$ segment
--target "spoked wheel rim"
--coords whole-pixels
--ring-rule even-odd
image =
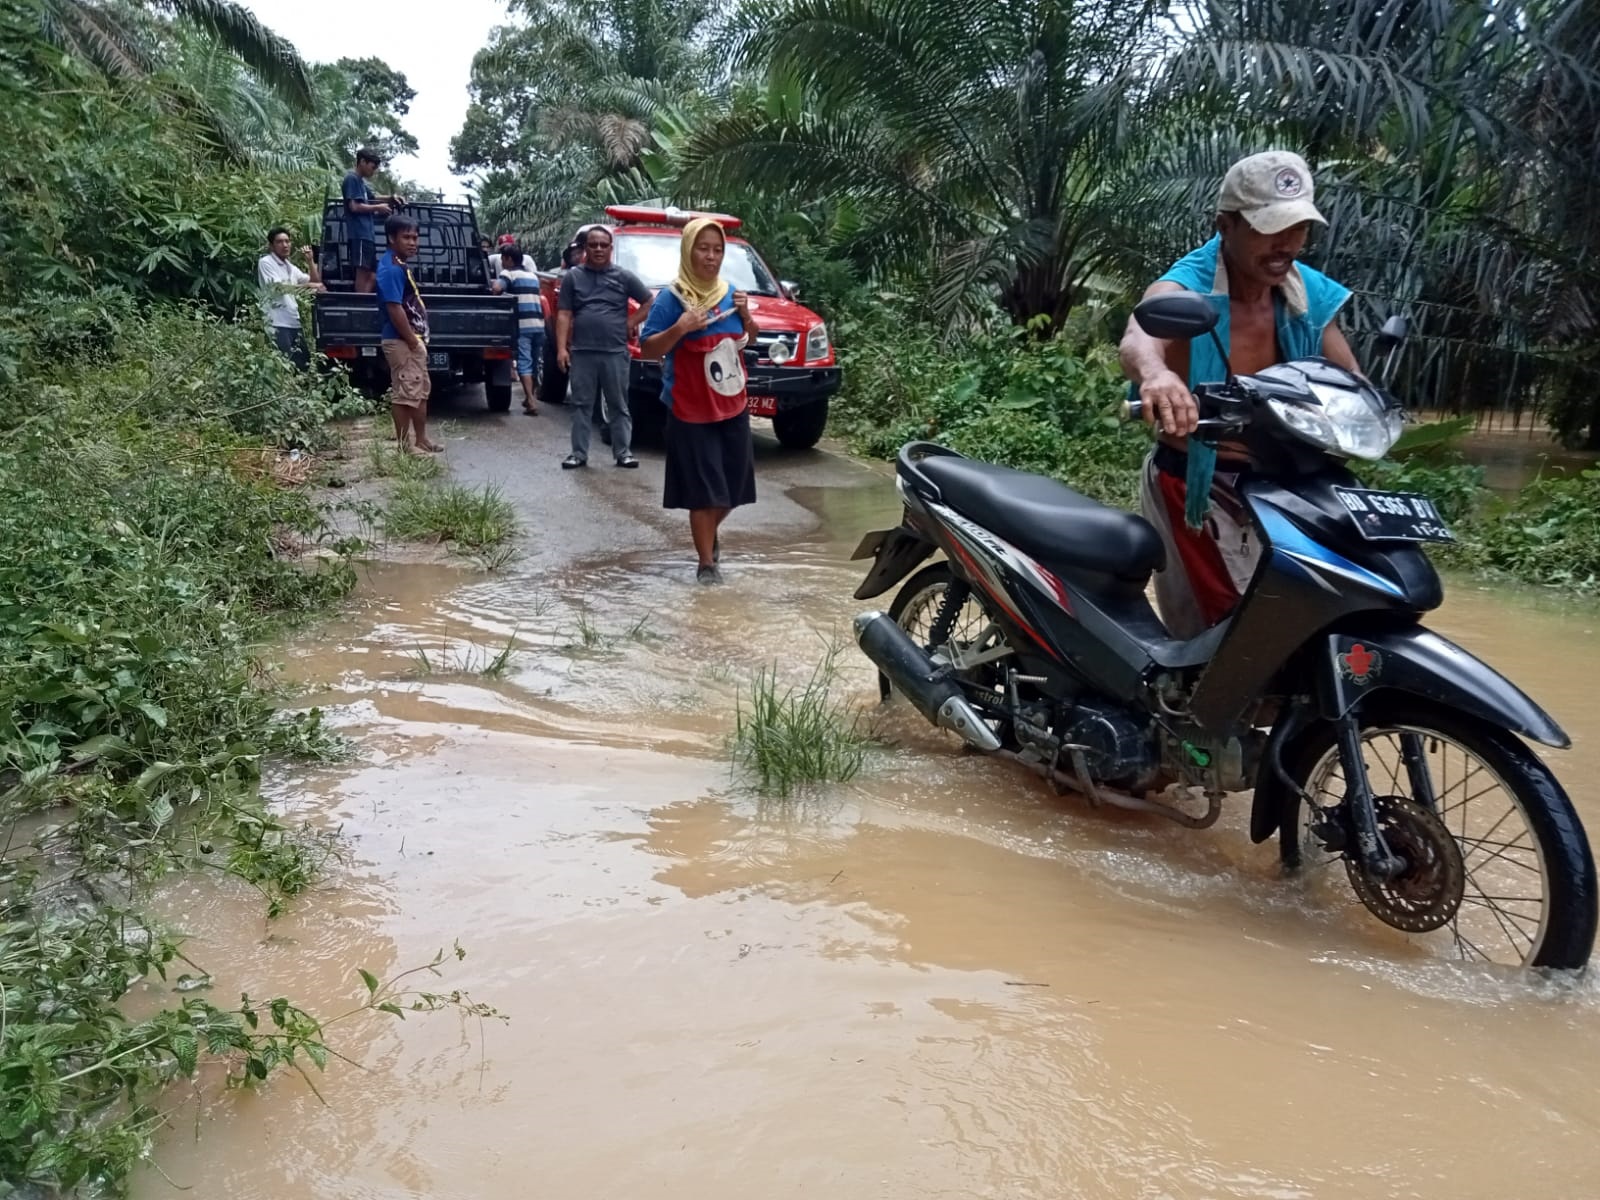
[[[932,580],[912,593],[902,606],[897,599],[897,622],[917,645],[927,650],[936,649],[931,644],[932,629],[950,582],[950,576]],[[946,646],[965,652],[981,653],[1005,645],[1004,635],[992,621],[976,594],[968,595],[954,624]],[[958,673],[966,682],[993,691],[997,703],[1004,701],[1004,668],[999,662],[990,662]],[[1009,734],[1009,723],[989,719],[988,724],[1005,740]]]
[[[1480,753],[1448,734],[1418,726],[1388,724],[1360,730],[1368,781],[1375,796],[1393,798],[1431,810],[1452,837],[1459,852],[1458,908],[1435,932],[1412,932],[1408,937],[1438,954],[1466,962],[1521,966],[1534,964],[1546,937],[1552,909],[1549,869],[1538,833],[1519,794]],[[1345,856],[1329,853],[1310,832],[1317,814],[1302,802],[1298,821],[1303,871],[1314,886],[1342,890],[1344,873],[1330,869]],[[1318,808],[1335,807],[1345,796],[1344,772],[1336,751],[1330,748],[1311,770],[1304,788]]]

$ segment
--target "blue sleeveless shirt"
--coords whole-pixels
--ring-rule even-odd
[[[1321,355],[1324,333],[1350,298],[1351,290],[1298,261],[1284,284],[1274,289],[1277,342],[1285,361]],[[1160,279],[1206,296],[1218,311],[1217,337],[1231,351],[1228,283],[1220,233],[1173,265]],[[1216,460],[1216,450],[1191,439],[1188,446],[1186,524],[1199,529],[1209,505],[1209,493]],[[1225,380],[1227,369],[1212,339],[1207,336],[1190,341],[1189,387]]]

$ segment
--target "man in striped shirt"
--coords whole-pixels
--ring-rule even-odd
[[[515,245],[502,245],[500,252],[501,268],[493,289],[496,294],[511,293],[517,297],[518,313],[517,368],[524,396],[523,411],[529,415],[538,415],[536,374],[541,359],[545,335],[539,278],[533,260]]]

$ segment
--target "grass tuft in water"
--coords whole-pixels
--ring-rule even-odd
[[[434,486],[415,480],[402,480],[395,488],[385,514],[385,527],[389,535],[400,539],[451,542],[466,550],[481,552],[510,542],[517,529],[514,509],[498,487],[488,485],[475,489],[456,484]]]
[[[476,675],[491,679],[504,678],[514,656],[520,648],[515,630],[497,652],[471,644],[447,646],[430,654],[426,648],[419,646],[412,650],[410,656],[414,664],[414,674],[424,677],[438,675]]]
[[[861,727],[861,714],[848,708],[832,696],[840,647],[832,646],[804,685],[783,685],[775,667],[760,669],[737,699],[733,760],[753,776],[759,791],[786,799],[810,784],[847,781],[857,774],[863,764],[869,737]]]

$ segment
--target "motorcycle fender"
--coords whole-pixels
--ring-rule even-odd
[[[1460,647],[1421,626],[1357,633],[1348,629],[1331,632],[1306,648],[1312,658],[1317,715],[1326,720],[1339,720],[1365,697],[1385,691],[1399,691],[1469,715],[1548,746],[1563,749],[1570,747],[1570,738],[1551,716],[1506,678]],[[1276,832],[1294,796],[1267,766],[1263,766],[1252,801],[1251,840],[1260,843]],[[1287,744],[1281,749],[1286,763],[1293,753]]]
[[[851,557],[853,561],[871,558],[875,560],[866,577],[853,594],[856,599],[865,600],[881,595],[906,577],[934,552],[935,546],[915,531],[903,526],[867,533]]]
[[[1339,629],[1327,634],[1316,676],[1318,705],[1326,719],[1338,720],[1365,696],[1386,690],[1401,691],[1478,718],[1548,746],[1568,749],[1571,739],[1549,715],[1514,684],[1467,651],[1422,626],[1366,633]]]

